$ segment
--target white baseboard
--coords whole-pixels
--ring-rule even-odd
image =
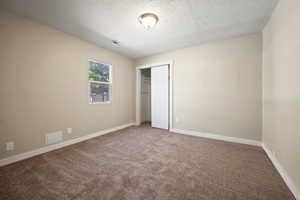
[[[188,135],[200,137],[212,139],[225,141],[230,142],[245,144],[257,146],[262,146],[262,144],[260,141],[245,139],[233,137],[231,137],[219,135],[207,133],[203,133],[189,130],[173,129],[171,129],[170,132],[171,132]]]
[[[54,150],[71,145],[77,143],[90,139],[103,135],[116,131],[135,125],[135,123],[130,123],[128,124],[127,124],[112,128],[103,130],[95,133],[84,136],[77,138],[69,140],[59,143],[47,146],[37,149],[23,153],[19,154],[0,160],[0,166],[8,165],[9,164],[22,160],[38,155]]]
[[[282,166],[275,156],[273,156],[272,152],[268,149],[264,143],[263,142],[262,146],[264,150],[275,167],[287,185],[291,191],[294,195],[297,200],[300,200],[300,192],[298,188],[296,186],[293,181],[289,176],[285,169]]]
[[[169,131],[176,133],[201,137],[238,143],[251,145],[258,146],[262,146],[264,150],[275,167],[289,188],[296,198],[298,200],[300,200],[300,192],[294,183],[280,163],[273,155],[269,149],[263,144],[259,141],[224,136],[206,133],[202,133],[194,131],[188,130],[172,129]],[[38,155],[51,151],[64,147],[84,141],[90,139],[103,135],[116,131],[135,125],[135,123],[130,123],[109,129],[106,129],[98,132],[70,140],[60,143],[51,145],[34,150],[16,155],[0,160],[0,166],[8,165],[9,164],[22,160]]]

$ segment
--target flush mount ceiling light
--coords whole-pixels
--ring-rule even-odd
[[[141,24],[146,28],[148,28],[146,29],[152,28],[157,24],[159,20],[158,16],[152,13],[145,13],[141,15],[138,19]]]

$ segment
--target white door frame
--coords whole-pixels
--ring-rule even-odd
[[[174,61],[172,60],[170,61],[157,63],[142,65],[140,65],[136,67],[136,126],[139,126],[141,123],[141,70],[144,69],[156,67],[164,65],[169,65],[169,131],[172,130],[173,126],[173,69]]]

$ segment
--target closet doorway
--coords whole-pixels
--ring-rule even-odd
[[[145,69],[141,69],[141,92],[140,90],[141,95],[140,114],[141,123],[151,124],[151,68],[147,68]]]
[[[172,62],[167,62],[163,63],[149,65],[137,67],[136,74],[136,125],[140,125],[143,123],[150,123],[153,128],[168,129],[169,131],[172,127],[172,66]]]

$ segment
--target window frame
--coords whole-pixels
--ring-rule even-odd
[[[112,82],[113,69],[112,71],[113,66],[111,64],[107,64],[104,62],[100,61],[96,59],[88,59],[88,68],[87,72],[88,84],[88,103],[89,105],[102,104],[110,104],[112,101],[112,87],[113,81]],[[95,81],[93,81],[89,80],[90,62],[94,62],[102,64],[109,66],[109,82]],[[105,85],[109,85],[109,101],[102,102],[98,102],[92,103],[90,97],[91,87],[91,83],[96,83]]]

